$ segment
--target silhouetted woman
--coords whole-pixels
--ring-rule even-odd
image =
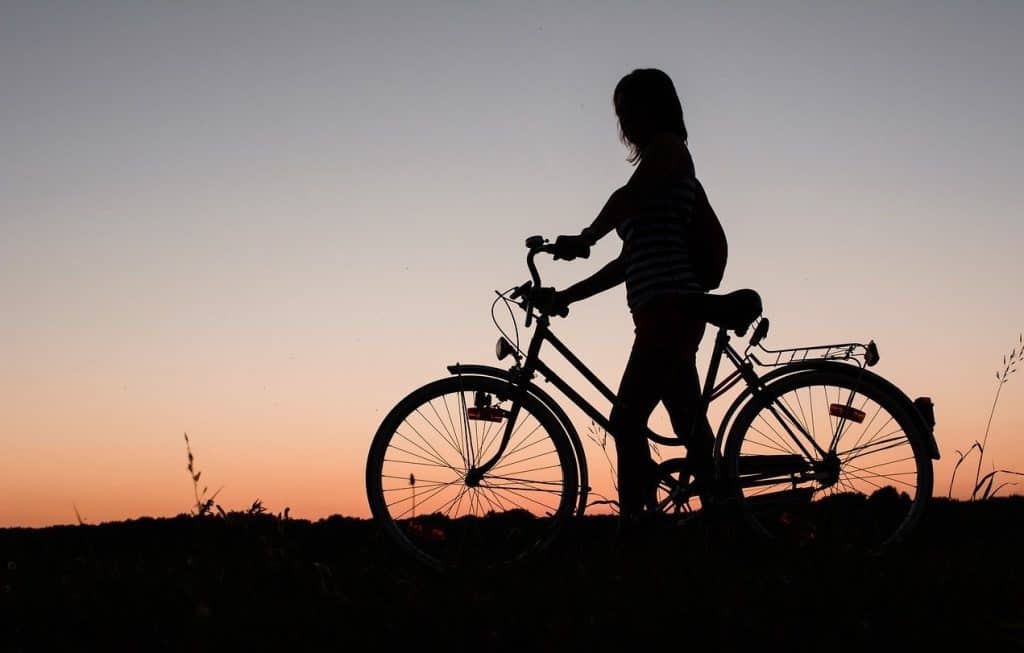
[[[690,261],[688,228],[694,204],[696,184],[694,165],[687,147],[687,133],[677,92],[669,76],[657,69],[636,69],[622,78],[614,90],[613,98],[621,139],[630,151],[629,161],[637,166],[627,183],[613,192],[595,220],[578,235],[560,236],[556,241],[556,258],[570,259],[587,256],[592,245],[614,229],[623,241],[622,253],[595,274],[548,298],[553,306],[567,306],[624,282],[635,329],[635,340],[619,386],[617,402],[610,417],[617,450],[620,513],[626,523],[635,519],[653,499],[655,487],[654,467],[644,429],[659,400],[665,403],[675,433],[687,443],[688,457],[699,482],[710,483],[713,436],[705,416],[694,424],[701,397],[695,355],[705,329],[705,321],[691,317],[685,307],[685,295],[702,292]]]

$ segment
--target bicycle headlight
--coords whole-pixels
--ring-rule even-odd
[[[513,353],[514,348],[503,336],[498,338],[496,343],[495,352],[498,360],[502,360],[509,355]]]

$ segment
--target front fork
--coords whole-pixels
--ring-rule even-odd
[[[466,485],[470,487],[477,487],[483,478],[497,463],[503,456],[511,439],[521,408],[523,395],[525,395],[524,384],[514,382],[509,385],[512,389],[511,398],[512,406],[505,416],[506,424],[496,453],[484,463],[477,465],[472,452],[469,454],[467,462],[469,468],[465,478]]]
[[[496,453],[488,460],[478,466],[472,452],[467,458],[468,470],[465,479],[466,486],[477,487],[482,479],[502,458],[510,442],[526,393],[526,387],[533,375],[534,362],[537,358],[548,324],[548,316],[540,316],[524,362],[512,369],[512,376],[509,386],[511,390],[509,398],[512,402],[511,408],[505,416],[506,424]],[[465,426],[468,432],[468,419],[467,407],[463,406]]]

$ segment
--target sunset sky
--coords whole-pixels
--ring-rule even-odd
[[[729,236],[730,259],[722,291],[752,286],[763,296],[772,347],[874,339],[882,352],[878,371],[914,396],[934,398],[942,460],[936,462],[936,494],[946,495],[955,454],[983,436],[1003,360],[1023,328],[1024,97],[1024,3],[950,3],[428,2],[4,2],[0,8],[0,308],[0,526],[74,523],[76,510],[89,522],[185,513],[193,502],[182,435],[187,431],[204,481],[228,510],[258,499],[275,512],[289,506],[294,517],[368,516],[362,473],[373,432],[390,406],[456,361],[493,363],[492,293],[526,280],[524,238],[579,232],[632,171],[618,138],[610,93],[621,76],[637,67],[660,67],[673,78],[683,103],[695,165]],[[554,331],[609,384],[616,385],[633,337],[624,291],[621,287],[575,307]],[[1024,378],[1014,375],[1003,388],[989,437],[986,465],[1024,471]],[[613,234],[584,262],[541,261],[545,282],[561,287],[597,269],[619,251]],[[974,476],[974,459],[958,473],[954,496],[966,496]],[[607,493],[606,462],[591,445],[590,467]]]

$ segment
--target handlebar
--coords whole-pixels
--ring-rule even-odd
[[[527,265],[531,275],[531,280],[518,287],[512,294],[513,299],[523,295],[525,299],[525,310],[527,315],[525,325],[528,329],[531,325],[533,316],[532,307],[532,290],[541,288],[541,279],[533,258],[539,253],[554,253],[554,247],[547,239],[538,235],[526,238],[525,246],[530,250],[527,256]]]
[[[534,257],[539,253],[547,253],[554,254],[555,250],[554,245],[541,236],[532,236],[526,239],[526,245],[530,250],[527,257],[527,264],[530,271],[534,287],[541,287],[539,275],[534,262]]]

